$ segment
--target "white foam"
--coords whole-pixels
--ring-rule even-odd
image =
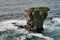
[[[4,21],[0,23],[0,31],[3,31],[7,29],[13,29],[18,28],[11,23],[14,23],[15,22],[19,25],[26,25],[26,20],[6,20],[8,21]]]
[[[60,23],[60,18],[53,18],[52,21],[56,21]]]
[[[54,23],[54,25],[60,25],[60,18],[53,18],[52,20]]]
[[[29,35],[35,36],[41,38],[43,38],[47,40],[55,40],[53,38],[46,36],[42,35],[44,34],[36,33],[30,33]]]
[[[17,24],[22,25],[26,25],[27,21],[25,20],[9,20],[1,22],[0,27],[0,31],[5,31],[7,29],[17,29],[17,26],[16,28],[12,23],[16,22]],[[37,33],[31,33],[27,34],[29,33],[25,31],[23,31],[25,29],[23,29],[19,31],[18,30],[20,29],[17,30],[18,32],[19,34],[19,32],[22,33],[22,31],[25,32],[23,33],[28,35],[35,36],[36,36],[40,38],[43,38],[47,40],[53,40],[53,38],[45,36],[41,34]],[[22,35],[21,39],[20,38],[16,38],[16,40],[20,40],[24,40],[26,38],[23,36]],[[15,38],[14,37],[14,39],[15,39]]]

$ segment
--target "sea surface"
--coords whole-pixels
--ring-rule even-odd
[[[0,0],[0,40],[56,40],[60,40],[60,0]],[[44,20],[44,25],[43,25],[45,30],[43,31],[42,35],[49,37],[51,37],[49,39],[41,38],[40,38],[33,36],[29,35],[31,36],[27,35],[30,33],[24,29],[16,29],[18,28],[11,23],[16,22],[18,23],[16,24],[24,24],[25,26],[26,22],[24,15],[23,17],[24,11],[24,10],[31,7],[35,7],[36,6],[48,6],[50,8],[50,12],[49,10],[48,15],[45,21]],[[41,33],[40,32],[40,34],[41,34]],[[52,38],[53,39],[51,39],[51,38]]]

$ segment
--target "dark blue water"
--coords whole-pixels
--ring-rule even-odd
[[[60,20],[59,22],[60,18],[60,0],[0,0],[0,40],[47,40],[43,38],[34,37],[36,36],[31,37],[27,35],[29,33],[25,31],[27,30],[18,29],[11,24],[11,23],[16,21],[19,22],[19,20],[23,20],[25,18],[23,17],[24,11],[25,9],[36,6],[47,6],[51,9],[50,10],[48,13],[48,17],[46,18],[53,18],[51,19],[46,19],[44,23],[44,29],[45,29],[43,33],[41,33],[45,36],[49,36],[47,37],[53,38],[53,40],[60,40]],[[51,38],[50,40],[52,40]],[[12,20],[14,21],[11,21]]]

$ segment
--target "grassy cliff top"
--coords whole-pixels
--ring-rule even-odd
[[[25,12],[33,10],[44,10],[48,11],[51,10],[47,7],[45,6],[42,6],[38,7],[33,7],[25,10]]]

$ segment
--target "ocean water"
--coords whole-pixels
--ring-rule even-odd
[[[0,40],[60,40],[60,0],[0,0]],[[33,6],[48,6],[50,8],[50,12],[49,10],[48,15],[45,21],[44,20],[44,25],[43,25],[45,30],[43,31],[42,35],[49,37],[48,39],[42,37],[42,38],[37,37],[35,36],[29,35],[29,32],[27,30],[23,29],[16,29],[18,28],[11,23],[16,22],[17,22],[18,25],[22,24],[23,25],[24,24],[25,26],[26,22],[26,21],[23,15],[24,14],[24,10],[31,7],[35,7]],[[52,18],[52,19],[51,20],[51,18]],[[40,32],[40,34],[41,34],[41,33]]]

